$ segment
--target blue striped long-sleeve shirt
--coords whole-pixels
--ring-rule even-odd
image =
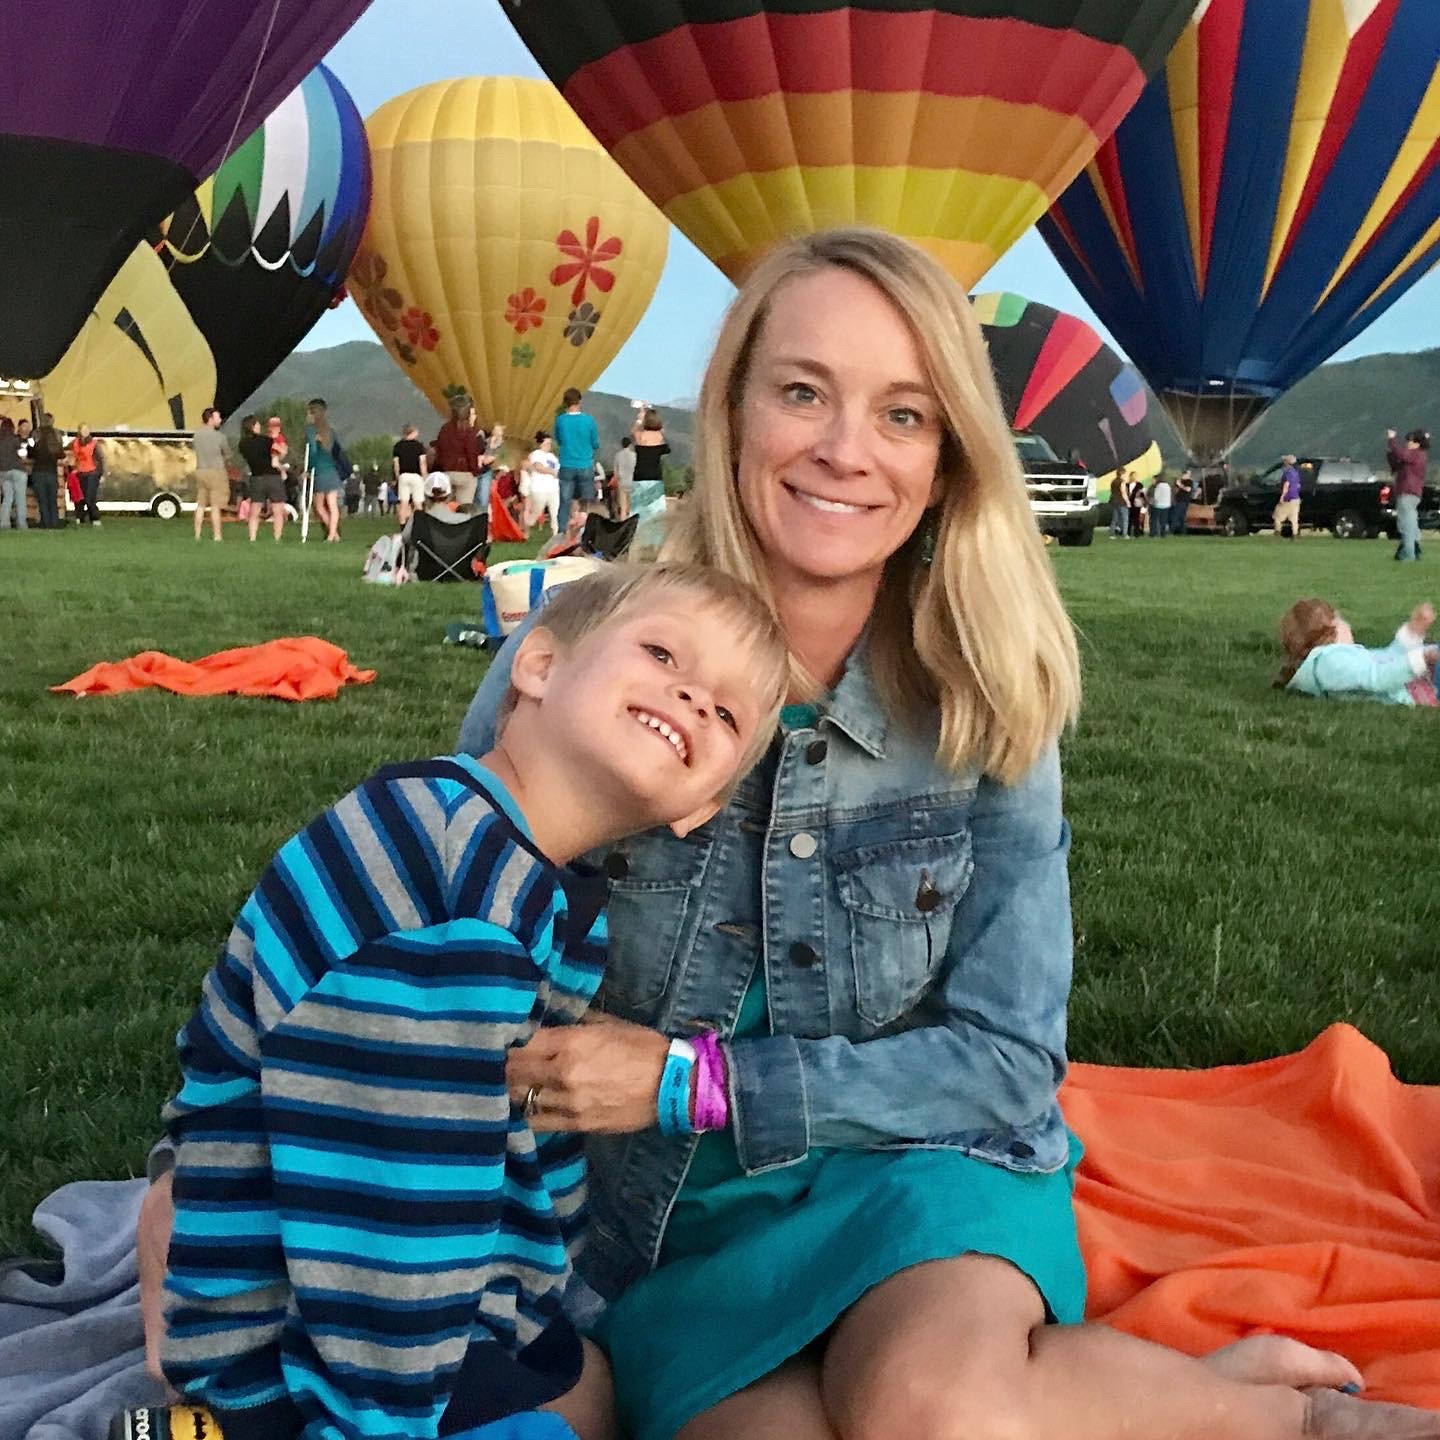
[[[394,1440],[434,1436],[468,1347],[491,1343],[513,1355],[555,1318],[582,1223],[585,1166],[578,1136],[535,1137],[506,1092],[505,1053],[541,1025],[576,1021],[594,996],[604,960],[603,884],[556,871],[536,850],[522,816],[496,777],[468,756],[390,767],[351,793],[281,848],[243,908],[179,1043],[184,1084],[164,1115],[177,1149],[163,1368],[179,1390],[222,1411],[261,1408],[288,1396],[303,1417],[305,1440]]]

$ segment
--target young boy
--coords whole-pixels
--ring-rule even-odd
[[[585,1163],[578,1134],[536,1135],[506,1089],[506,1054],[542,1026],[578,1021],[599,986],[604,956],[603,881],[569,863],[589,850],[664,823],[681,835],[710,818],[769,743],[788,678],[784,640],[756,595],[723,575],[694,567],[610,568],[559,589],[515,654],[507,712],[492,752],[387,767],[282,846],[246,905],[179,1041],[184,1083],[165,1115],[177,1152],[162,1367],[189,1404],[118,1416],[111,1435],[154,1440],[388,1440],[456,1433],[553,1401],[579,1378],[580,1346],[559,1305],[581,1229]]]

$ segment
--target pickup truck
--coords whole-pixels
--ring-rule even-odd
[[[1060,544],[1066,546],[1091,546],[1100,515],[1096,477],[1082,467],[1061,461],[1045,438],[1033,432],[1015,432],[1013,437],[1023,469],[1032,512],[1042,533],[1055,536]]]
[[[1296,464],[1301,477],[1300,528],[1325,529],[1342,539],[1397,537],[1393,490],[1389,474],[1368,464],[1324,457],[1301,457]],[[1283,465],[1277,462],[1260,474],[1226,487],[1219,495],[1212,526],[1224,535],[1235,536],[1273,529],[1272,513],[1278,500]],[[1440,503],[1440,492],[1433,483],[1427,483],[1421,502],[1420,522],[1423,528],[1434,528]]]

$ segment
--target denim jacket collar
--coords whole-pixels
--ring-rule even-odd
[[[824,708],[824,719],[839,729],[875,759],[885,759],[889,726],[884,707],[870,677],[870,666],[864,663],[868,637],[862,636],[847,661],[845,672]]]

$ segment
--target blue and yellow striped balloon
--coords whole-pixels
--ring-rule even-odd
[[[1040,224],[1048,244],[1088,302],[1146,376],[1197,454],[1224,453],[1271,401],[1359,333],[1440,259],[1440,4],[1435,0],[1205,0],[1131,114]]]

